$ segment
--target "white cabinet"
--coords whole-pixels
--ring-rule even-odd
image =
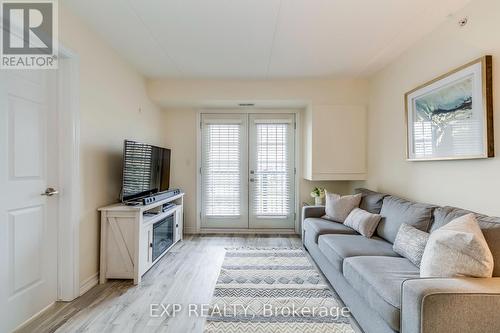
[[[308,107],[304,115],[303,123],[304,139],[304,178],[311,181],[328,180],[366,180],[366,166],[367,114],[365,106],[357,105],[314,105]]]
[[[108,278],[121,279],[133,279],[135,284],[139,283],[143,274],[145,273],[164,256],[173,245],[183,238],[183,193],[150,205],[128,206],[121,204],[116,204],[98,209],[101,213],[101,246],[100,269],[100,283],[104,283]],[[159,251],[154,252],[155,242],[155,235],[167,237],[169,246],[165,246]],[[155,233],[155,227],[159,227],[163,223],[164,229]],[[166,203],[175,204],[164,210],[163,208]]]

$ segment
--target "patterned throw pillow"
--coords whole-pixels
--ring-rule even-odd
[[[333,193],[329,193],[325,190],[325,214],[323,218],[337,222],[342,223],[344,222],[353,209],[359,207],[360,202],[363,194],[361,194],[342,196]]]
[[[454,277],[458,276],[481,277],[485,278],[492,277],[493,267],[494,263],[492,254],[487,243],[474,214],[467,214],[454,220],[431,233],[422,258],[420,273],[420,277]]]
[[[355,208],[347,217],[343,224],[357,231],[362,235],[368,238],[372,237],[381,219],[381,216],[377,214],[373,214],[369,212],[359,208]]]
[[[395,252],[408,259],[415,265],[419,268],[421,263],[422,258],[427,242],[429,238],[429,233],[422,231],[411,226],[407,224],[403,223],[400,227],[393,245],[393,249]]]

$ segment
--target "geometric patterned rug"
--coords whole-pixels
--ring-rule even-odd
[[[254,249],[227,249],[213,296],[204,333],[241,333],[245,332],[258,333],[293,333],[297,332],[306,333],[350,333],[354,332],[349,322],[349,314],[346,308],[341,308],[337,295],[332,291],[301,249],[268,248]]]

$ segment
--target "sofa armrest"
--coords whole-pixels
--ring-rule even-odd
[[[325,207],[323,206],[303,206],[302,211],[301,229],[302,241],[304,244],[305,240],[305,234],[304,223],[305,219],[310,218],[320,218],[325,215]]]
[[[500,306],[500,278],[428,278],[424,279],[413,279],[407,280],[402,284],[401,333],[423,333],[466,332],[473,333],[500,332],[500,317],[498,313]]]
[[[302,209],[302,221],[306,219],[307,218],[319,218],[325,215],[325,207],[323,206],[304,206]]]

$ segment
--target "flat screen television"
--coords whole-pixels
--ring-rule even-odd
[[[123,177],[121,197],[123,202],[145,197],[160,192],[165,191],[169,189],[170,173],[170,163],[171,151],[168,149],[129,140],[125,140],[124,145],[123,170]]]

